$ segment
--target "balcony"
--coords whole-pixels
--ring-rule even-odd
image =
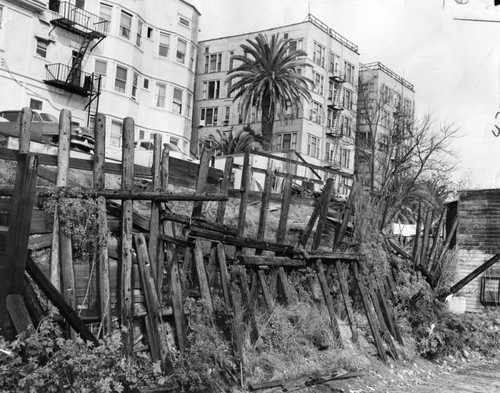
[[[342,135],[338,128],[326,128],[326,132],[325,132],[327,137],[336,138],[338,138],[342,136]]]
[[[85,97],[91,95],[95,90],[94,82],[97,82],[97,78],[93,74],[84,72],[80,70],[72,70],[72,68],[64,64],[58,63],[46,65],[46,77],[44,83]]]
[[[86,36],[92,39],[101,39],[105,37],[108,27],[108,21],[96,15],[77,7],[69,2],[61,2],[55,1],[50,3],[50,9],[52,12],[51,24],[55,25],[77,34]]]
[[[329,74],[329,79],[334,82],[340,84],[344,83],[346,80],[345,75],[342,73],[338,71],[333,71],[333,72],[330,76]]]
[[[341,104],[339,100],[335,100],[328,99],[327,102],[327,107],[328,109],[333,111],[337,114],[343,110],[344,109]]]

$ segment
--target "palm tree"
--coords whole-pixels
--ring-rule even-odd
[[[242,62],[239,66],[229,71],[225,84],[232,83],[228,90],[228,94],[236,92],[233,101],[240,100],[240,111],[244,120],[252,107],[262,110],[261,132],[263,139],[263,146],[265,150],[269,150],[271,146],[274,121],[276,113],[283,115],[290,109],[295,113],[297,106],[301,104],[302,97],[310,100],[311,96],[307,86],[314,84],[310,79],[298,73],[298,68],[309,66],[305,60],[307,54],[302,50],[295,50],[291,45],[292,39],[281,39],[278,34],[273,34],[270,39],[262,34],[258,34],[255,41],[247,40],[247,44],[240,45],[246,55],[233,55],[232,59]]]
[[[216,156],[244,153],[247,148],[262,150],[262,140],[261,136],[256,134],[254,130],[248,125],[241,130],[233,134],[233,129],[230,129],[228,133],[216,130],[218,137],[212,134],[208,135],[204,141],[207,142],[214,148]]]

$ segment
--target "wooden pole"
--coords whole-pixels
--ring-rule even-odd
[[[240,203],[238,221],[238,236],[243,238],[245,231],[246,214],[247,210],[248,198],[251,186],[251,176],[250,153],[250,149],[247,148],[245,152],[244,157],[241,180],[240,191]],[[236,247],[236,254],[240,254],[242,250],[242,247]]]
[[[133,218],[133,200],[123,200],[122,205],[121,252],[121,294],[120,298],[121,322],[124,329],[124,353],[129,358],[132,354],[134,342],[133,337],[132,276],[132,240]],[[134,172],[134,135],[135,125],[134,121],[130,116],[124,119],[122,131],[123,136],[122,143],[122,175],[121,188],[125,190],[132,190],[133,186]]]
[[[356,325],[355,321],[348,289],[344,272],[340,260],[335,260],[335,266],[340,287],[346,311],[347,317],[348,315],[348,320],[352,335],[352,341],[357,343],[359,339]]]
[[[204,263],[203,258],[202,246],[199,240],[197,239],[193,254],[198,280],[201,296],[205,302],[207,306],[210,315],[213,316],[213,306],[212,299],[209,286]]]
[[[160,218],[160,206],[159,202],[151,202],[151,208],[149,234],[148,245],[148,249],[151,266],[158,298],[161,299],[161,286],[158,282],[163,282],[163,266],[159,262],[159,254],[161,250],[159,246]],[[154,146],[152,170],[153,178],[153,192],[162,192],[161,175],[162,138],[161,133],[156,133],[154,136]]]
[[[196,194],[202,194],[205,192],[205,188],[207,184],[208,174],[210,162],[213,156],[213,149],[204,148],[200,161],[198,174],[196,186]],[[200,217],[202,214],[203,202],[196,202],[193,204],[192,217]]]
[[[444,220],[446,216],[446,208],[444,208],[441,214],[438,225],[437,225],[433,240],[433,242],[428,261],[427,268],[428,271],[432,271],[433,263],[438,247],[439,242],[439,238]]]
[[[340,334],[340,331],[338,323],[336,313],[335,315],[333,300],[330,287],[328,285],[323,265],[321,259],[317,259],[316,264],[317,274],[323,294],[325,301],[326,306],[329,313],[331,323],[331,327],[334,339],[336,339],[341,347],[343,346]]]
[[[19,128],[19,153],[28,153],[30,150],[31,124],[32,118],[32,111],[29,107],[24,107],[21,112]]]

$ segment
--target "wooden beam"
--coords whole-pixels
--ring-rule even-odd
[[[329,313],[332,331],[334,339],[336,339],[341,347],[343,347],[342,340],[341,341],[340,331],[338,323],[336,313],[335,315],[333,300],[330,287],[328,285],[323,265],[321,259],[317,259],[316,264],[317,274],[319,281],[323,294],[326,306]]]
[[[286,257],[268,256],[259,256],[241,255],[236,258],[239,264],[251,266],[270,266],[277,267],[282,266],[299,268],[302,267],[306,267],[307,265],[306,261],[299,259],[294,259]]]

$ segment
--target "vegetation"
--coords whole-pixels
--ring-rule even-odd
[[[240,45],[245,55],[235,55],[231,58],[242,63],[228,72],[228,76],[225,83],[229,84],[228,95],[235,92],[234,101],[239,100],[239,106],[243,119],[246,119],[251,109],[262,110],[262,127],[261,131],[264,149],[268,151],[271,147],[274,122],[277,114],[283,116],[289,110],[295,113],[298,105],[301,105],[301,98],[311,99],[308,86],[313,84],[311,80],[297,72],[308,65],[305,59],[307,55],[303,50],[298,50],[293,47],[291,39],[281,39],[278,34],[273,34],[270,39],[262,34],[258,34],[255,40],[247,40],[247,44]]]
[[[204,141],[209,143],[214,149],[216,156],[229,155],[233,154],[244,153],[247,148],[261,150],[263,145],[262,138],[260,135],[256,134],[254,130],[248,125],[241,130],[233,134],[233,128],[227,132],[222,132],[217,129],[217,136],[212,134],[209,135]]]

